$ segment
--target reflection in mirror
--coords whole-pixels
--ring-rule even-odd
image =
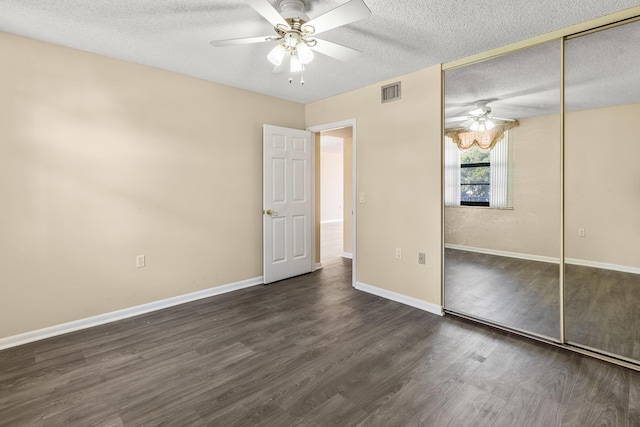
[[[638,249],[640,234],[640,138],[637,127],[640,116],[640,22],[635,22],[568,40],[565,45],[565,196],[565,309],[566,338],[568,342],[625,359],[640,360],[640,253]]]
[[[445,72],[445,129],[444,145],[445,225],[444,288],[446,309],[460,314],[556,340],[560,340],[559,273],[560,239],[560,41],[542,45]]]

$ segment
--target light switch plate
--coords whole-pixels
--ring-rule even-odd
[[[139,255],[137,256],[136,257],[136,266],[137,268],[141,268],[145,267],[145,255]]]

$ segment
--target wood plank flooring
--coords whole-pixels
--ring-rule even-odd
[[[265,286],[258,286],[0,352],[0,426],[321,426],[556,426],[640,426],[640,373],[452,317],[441,317],[355,290],[350,286],[351,270],[349,260],[337,259],[318,272]]]

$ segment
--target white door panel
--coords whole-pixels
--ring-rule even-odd
[[[263,161],[264,257],[264,283],[269,283],[312,271],[313,264],[311,247],[312,219],[312,165],[313,141],[310,132],[267,125],[264,125],[263,132],[264,157]]]
[[[302,215],[297,215],[293,217],[293,253],[292,255],[294,259],[304,258],[308,255],[306,249],[308,237],[306,231],[306,216]]]
[[[273,218],[271,222],[272,226],[272,230],[273,242],[272,246],[273,250],[273,254],[271,259],[272,263],[280,263],[286,261],[286,218],[282,217],[277,218]]]

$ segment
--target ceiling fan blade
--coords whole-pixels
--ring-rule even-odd
[[[319,39],[315,39],[318,43],[311,49],[318,52],[345,62],[349,61],[358,57],[361,53],[360,51],[341,45]]]
[[[210,44],[215,47],[219,47],[235,45],[240,45],[258,43],[270,41],[274,39],[274,37],[268,36],[264,36],[260,37],[255,37],[232,39],[211,41]]]
[[[363,19],[367,18],[371,15],[371,11],[364,2],[363,0],[351,0],[313,19],[305,24],[315,28],[315,34],[318,34],[322,32]]]
[[[454,117],[446,119],[445,122],[449,123],[450,122],[464,121],[469,119],[468,115],[463,117]]]
[[[490,116],[489,118],[492,120],[505,121],[509,122],[513,122],[516,120],[514,119],[505,118]]]
[[[245,0],[245,2],[254,9],[275,27],[281,24],[288,28],[289,28],[289,24],[286,21],[274,7],[266,0]]]

